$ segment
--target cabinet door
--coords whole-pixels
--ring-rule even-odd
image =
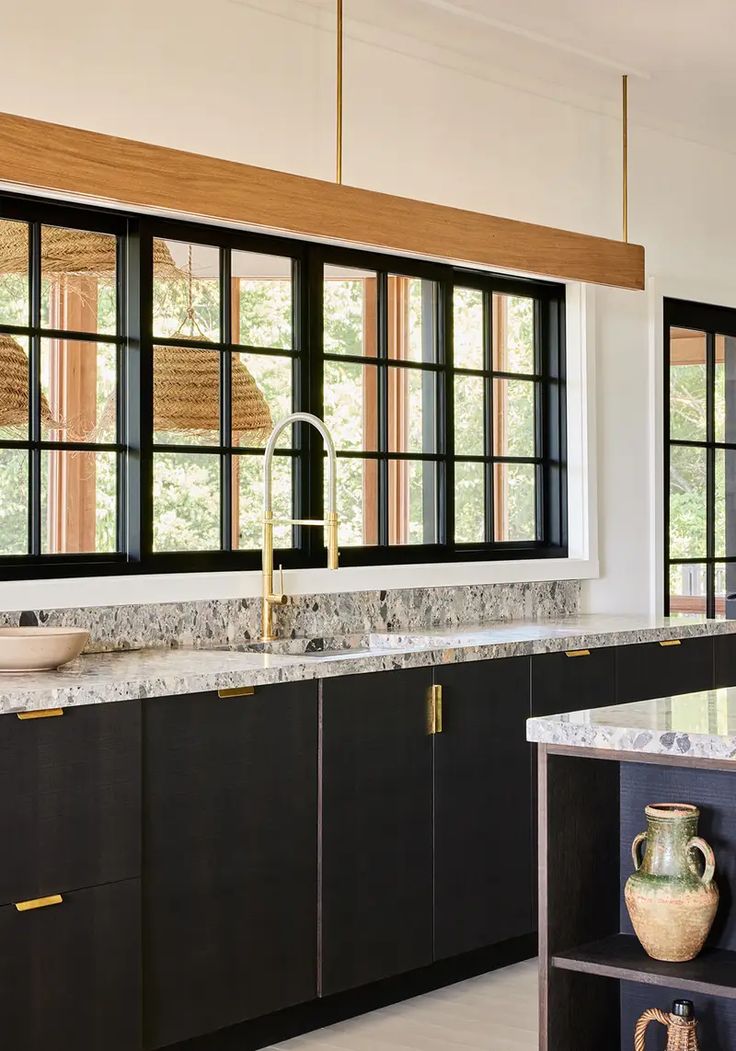
[[[531,698],[532,716],[543,716],[611,705],[615,700],[615,647],[575,650],[536,655],[531,658],[532,680]]]
[[[736,634],[713,636],[715,663],[715,680],[714,685],[717,687],[736,686]]]
[[[711,689],[713,685],[713,637],[698,637],[679,640],[666,640],[665,644],[657,642],[618,647],[616,654],[617,674],[617,702],[621,703],[643,699],[661,697]]]
[[[535,885],[532,869],[531,796],[530,749],[526,741],[525,724],[529,714],[529,658],[509,658],[435,668],[435,682],[442,686],[443,731],[435,735],[435,958],[449,957],[533,931],[532,905]]]
[[[13,904],[0,908],[0,1044],[9,1051],[141,1051],[140,905],[140,881],[132,880],[63,894],[61,903],[20,913]]]
[[[323,723],[322,906],[322,994],[327,994],[354,987],[429,964],[433,955],[432,857],[432,737],[428,735],[427,708],[431,669],[412,669],[323,680]]]
[[[221,699],[212,694],[164,698],[147,702],[144,711],[144,814],[145,1020],[148,1047],[157,1047],[198,1035],[316,997],[317,807],[317,687],[315,681],[263,687],[250,696]]]
[[[0,905],[52,894],[58,891],[112,882],[140,876],[141,713],[137,701],[63,709],[61,716],[20,720],[14,713],[0,717],[0,841],[5,847],[0,865]]]

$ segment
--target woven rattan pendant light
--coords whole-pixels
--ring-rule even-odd
[[[29,415],[29,360],[21,345],[9,335],[0,333],[0,427],[23,438],[27,434]],[[41,422],[48,427],[58,426],[52,415],[47,399],[42,392],[41,397]]]
[[[154,370],[154,428],[158,431],[171,431],[187,433],[206,432],[220,432],[220,384],[219,380],[220,354],[203,348],[180,346],[160,346],[155,349]],[[239,444],[242,436],[246,436],[250,445],[266,439],[272,428],[272,416],[267,402],[254,378],[238,355],[231,354],[232,418],[233,441]],[[188,303],[185,319],[174,337],[208,339],[198,325],[193,305],[192,251],[190,246],[187,272],[188,286]]]
[[[57,277],[64,275],[97,276],[112,275],[116,268],[116,238],[111,235],[52,226],[43,226],[41,243],[41,263],[44,276]],[[2,222],[0,226],[0,274],[26,273],[28,268],[28,238],[26,224],[18,222]],[[174,276],[180,273],[176,267],[165,243],[157,238],[154,242],[154,264],[158,276]]]

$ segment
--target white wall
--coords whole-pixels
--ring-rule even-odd
[[[333,175],[333,40],[328,14],[301,0],[152,0],[103,5],[96,0],[16,0],[4,17],[0,91],[3,110],[325,178]],[[539,62],[532,68],[521,52],[517,64],[506,46],[504,66],[467,61],[450,48],[423,47],[406,36],[377,31],[359,20],[370,0],[353,0],[349,13],[346,70],[345,182],[616,238],[620,228],[619,120],[615,105],[582,89],[577,98],[559,84],[541,82]],[[586,585],[585,597],[592,610],[644,611],[654,604],[657,537],[656,398],[660,373],[654,356],[660,351],[653,322],[659,293],[736,302],[736,212],[732,207],[736,157],[638,125],[632,89],[630,237],[645,244],[654,295],[598,290],[595,296],[596,405],[600,578]],[[12,606],[19,596],[16,585],[6,604]],[[43,585],[35,600],[51,600]],[[233,579],[233,594],[244,584]]]

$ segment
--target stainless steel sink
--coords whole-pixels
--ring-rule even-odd
[[[401,637],[388,634],[369,633],[331,636],[281,638],[266,642],[257,641],[232,644],[216,648],[230,651],[289,656],[343,656],[375,651],[395,649],[403,644]]]

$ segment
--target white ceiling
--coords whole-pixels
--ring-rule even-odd
[[[367,27],[386,30],[430,47],[445,49],[472,64],[469,68],[492,79],[527,74],[564,92],[581,92],[601,104],[615,106],[620,98],[620,74],[630,73],[631,121],[657,127],[694,140],[736,151],[736,0],[557,0],[344,0],[348,35]],[[307,8],[318,9],[327,20],[334,14],[335,0],[299,0]]]

